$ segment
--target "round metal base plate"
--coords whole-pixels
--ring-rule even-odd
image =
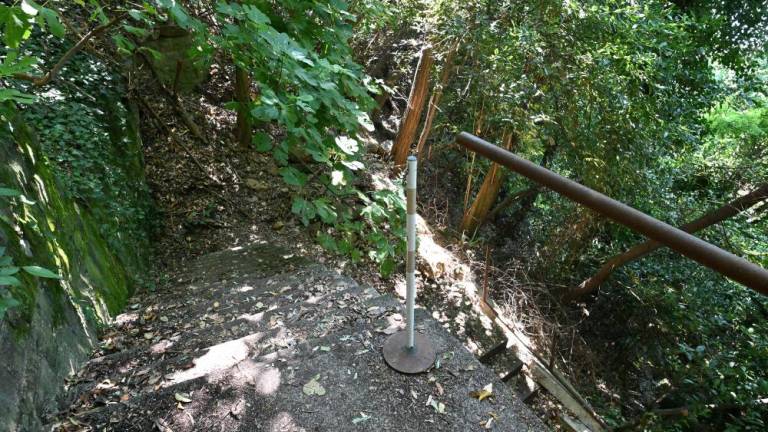
[[[408,337],[407,332],[403,330],[390,336],[385,343],[383,347],[383,356],[385,361],[390,367],[399,372],[407,374],[414,374],[424,372],[434,364],[436,357],[435,349],[426,337],[418,333],[415,334],[414,347],[410,349],[407,346]]]

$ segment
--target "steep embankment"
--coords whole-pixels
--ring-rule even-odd
[[[22,109],[4,106],[0,136],[0,185],[4,193],[0,200],[0,275],[14,277],[0,283],[0,307],[5,316],[0,322],[0,351],[3,361],[0,370],[0,430],[39,430],[43,416],[56,410],[54,402],[61,383],[88,357],[97,341],[98,326],[120,311],[147,269],[148,245],[145,217],[151,205],[145,185],[137,116],[127,103],[121,101],[122,91],[112,75],[94,58],[80,54],[62,78],[63,84],[51,87],[41,97],[43,103]],[[17,267],[35,265],[59,274],[60,278],[37,278]]]

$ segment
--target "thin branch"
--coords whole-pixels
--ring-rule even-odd
[[[181,119],[193,135],[203,143],[207,145],[211,144],[203,134],[201,130],[188,113],[184,107],[179,97],[166,87],[163,83],[157,70],[154,65],[144,53],[138,52],[144,62],[148,67],[153,77],[156,81],[158,86],[167,99],[171,102],[175,110]]]
[[[14,78],[27,81],[31,81],[35,87],[40,87],[45,85],[52,81],[71,58],[76,54],[81,51],[90,39],[104,32],[115,25],[127,15],[123,13],[118,15],[105,24],[99,26],[90,31],[81,38],[74,46],[70,48],[48,72],[41,77],[28,74],[14,74]]]

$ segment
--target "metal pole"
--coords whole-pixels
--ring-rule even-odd
[[[692,235],[658,220],[589,188],[563,177],[466,132],[457,135],[457,140],[461,145],[530,179],[556,192],[646,236],[694,260],[743,285],[768,296],[768,270],[700,239]]]
[[[407,245],[406,266],[406,328],[390,336],[383,345],[382,352],[385,362],[396,371],[408,374],[420,373],[428,370],[434,364],[436,357],[436,352],[427,335],[415,333],[415,308],[416,286],[415,281],[416,245],[416,200],[417,178],[417,160],[416,156],[410,156],[407,161],[406,192],[407,213],[406,218],[406,241]]]
[[[416,290],[415,283],[416,237],[416,201],[417,179],[417,158],[411,154],[407,161],[408,170],[407,174],[406,191],[407,210],[406,221],[407,246],[406,269],[406,312],[407,320],[406,327],[408,334],[408,339],[407,346],[410,350],[414,347],[415,329],[414,315]]]

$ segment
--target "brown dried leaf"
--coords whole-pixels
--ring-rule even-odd
[[[493,393],[492,384],[489,384],[480,390],[470,392],[470,396],[477,399],[481,401],[490,397],[493,397]]]

